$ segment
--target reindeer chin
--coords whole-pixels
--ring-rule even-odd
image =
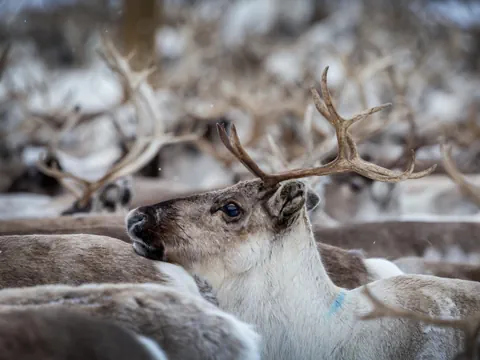
[[[141,256],[151,260],[162,261],[166,261],[166,254],[165,247],[162,243],[159,247],[154,248],[143,243],[137,241],[133,241],[133,246],[135,253]]]

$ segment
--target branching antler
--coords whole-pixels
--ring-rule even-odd
[[[328,66],[324,71],[322,76],[321,91],[324,99],[324,103],[315,89],[311,89],[312,96],[317,109],[336,130],[338,151],[337,157],[327,165],[306,169],[297,169],[274,174],[268,174],[262,171],[245,150],[241,144],[238,135],[234,126],[232,126],[230,136],[227,135],[225,128],[217,124],[218,131],[222,141],[229,151],[246,167],[255,175],[263,180],[268,186],[272,186],[282,181],[313,176],[320,176],[353,171],[371,179],[386,182],[398,182],[407,179],[417,179],[425,176],[433,172],[436,166],[420,172],[414,173],[415,155],[412,151],[412,157],[407,169],[403,172],[398,172],[387,169],[366,161],[360,158],[356,144],[348,130],[352,125],[391,105],[386,104],[368,109],[354,116],[350,119],[344,119],[337,112],[333,104],[327,85]]]
[[[81,124],[90,123],[103,116],[109,115],[129,101],[129,94],[125,88],[123,88],[122,95],[118,102],[106,109],[90,112],[83,112],[79,106],[75,106],[70,109],[65,109],[64,107],[47,112],[40,112],[30,110],[27,105],[25,99],[20,102],[26,119],[35,121],[41,125],[46,126],[52,134],[53,143],[57,144],[62,136],[76,127]],[[66,98],[62,103],[67,103]]]
[[[458,329],[464,332],[465,336],[465,341],[464,349],[462,353],[457,354],[456,359],[462,359],[466,358],[476,360],[478,353],[478,347],[477,343],[480,332],[480,314],[476,314],[468,318],[460,319],[449,319],[435,318],[419,313],[404,309],[396,308],[385,304],[374,295],[366,285],[363,290],[363,294],[369,299],[373,306],[373,310],[365,315],[360,316],[360,320],[372,320],[382,318],[403,318],[421,322],[438,327]]]
[[[195,140],[197,135],[189,135],[181,137],[176,137],[164,133],[163,124],[158,117],[159,112],[155,108],[155,96],[153,90],[145,81],[152,72],[151,68],[140,73],[135,73],[131,70],[127,59],[122,57],[110,41],[104,38],[103,49],[101,55],[113,72],[117,74],[128,97],[135,107],[138,120],[138,130],[136,139],[124,156],[115,164],[99,179],[95,181],[88,181],[70,173],[48,168],[43,160],[38,161],[38,166],[42,171],[51,176],[62,180],[67,179],[72,180],[83,188],[81,195],[75,193],[80,207],[87,206],[94,193],[106,184],[122,177],[135,173],[152,159],[164,144]],[[143,136],[140,132],[153,134],[153,136]]]
[[[480,207],[480,189],[466,180],[463,174],[459,171],[454,162],[451,155],[452,149],[451,145],[442,144],[441,147],[443,159],[442,159],[445,170],[452,180],[460,187],[461,191],[471,199],[476,205]]]

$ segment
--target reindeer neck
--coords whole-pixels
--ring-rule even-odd
[[[306,218],[299,220],[297,226],[288,233],[273,239],[262,239],[258,241],[269,241],[272,245],[262,263],[243,272],[232,275],[227,272],[225,264],[208,265],[208,273],[201,272],[213,284],[221,308],[234,314],[244,321],[254,324],[264,340],[264,359],[290,358],[295,359],[305,359],[322,358],[321,354],[328,354],[328,349],[332,342],[332,327],[342,323],[337,317],[345,312],[341,309],[346,292],[335,286],[327,274],[316,246],[310,224]],[[330,327],[325,321],[330,322]]]

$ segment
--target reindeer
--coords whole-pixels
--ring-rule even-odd
[[[317,227],[313,229],[315,239],[319,242],[343,248],[360,248],[365,251],[368,256],[381,257],[392,259],[408,256],[418,256],[433,260],[454,261],[467,261],[469,256],[477,257],[480,252],[477,239],[480,235],[480,224],[476,221],[468,221],[458,217],[449,221],[441,222],[435,218],[431,221],[396,221],[374,222],[347,225],[336,228],[323,228]]]
[[[1,277],[0,282],[0,289],[5,288],[55,284],[62,284],[77,285],[87,283],[138,283],[153,282],[187,290],[191,293],[203,296],[215,303],[214,299],[207,284],[197,276],[193,278],[180,267],[166,262],[143,259],[136,256],[129,245],[122,241],[104,236],[100,236],[81,234],[73,235],[28,235],[20,236],[16,235],[0,237],[0,249],[2,257],[0,268]]]
[[[33,311],[50,312],[72,311],[83,316],[110,322],[135,333],[153,339],[163,350],[169,359],[219,359],[255,360],[260,359],[259,350],[260,338],[251,326],[222,311],[197,295],[167,286],[156,284],[146,283],[144,284],[90,284],[76,287],[72,286],[56,285],[6,289],[0,290],[0,317],[17,315],[23,313],[29,314]],[[59,336],[58,328],[54,336]],[[149,346],[154,345],[149,341]]]
[[[478,217],[480,201],[479,192],[472,183],[478,182],[478,175],[471,175],[467,178],[460,171],[452,158],[451,150],[451,146],[444,143],[441,147],[443,169],[447,176],[438,174],[429,177],[416,182],[407,182],[400,185],[396,192],[396,205],[398,214],[408,214],[409,217],[420,217],[423,215],[437,216],[440,221],[440,216],[465,216]],[[390,214],[386,217],[391,217]]]
[[[480,225],[474,222],[452,223],[405,222],[386,222],[351,225],[333,229],[317,228],[314,233],[317,240],[317,246],[328,274],[336,285],[351,289],[402,271],[411,274],[426,274],[444,277],[478,281],[477,273],[478,265],[454,263],[460,261],[476,263],[476,247],[475,234],[480,231]],[[130,238],[125,230],[124,217],[120,215],[86,215],[84,216],[65,216],[42,219],[28,219],[0,220],[0,238],[7,235],[62,235],[57,238],[68,238],[67,234],[83,234],[85,241],[95,241],[97,237],[88,237],[86,234],[104,236],[130,244]],[[400,266],[402,258],[414,256],[416,266],[404,267]],[[18,254],[28,251],[28,247],[20,247],[15,250]],[[11,269],[15,268],[15,264],[10,264]],[[35,257],[28,262],[36,262]],[[344,250],[346,249],[363,249],[361,250]],[[385,260],[390,259],[392,263]]]
[[[335,284],[344,288],[352,289],[376,280],[400,274],[402,272],[413,274],[426,274],[444,277],[479,281],[477,266],[439,261],[434,262],[421,258],[415,258],[414,266],[409,262],[409,266],[404,265],[404,258],[392,262],[379,258],[366,258],[362,251],[348,250],[322,243],[317,241],[317,247],[322,256],[322,261],[330,277]],[[83,241],[98,241],[96,236],[90,237],[86,234],[110,237],[112,241],[121,240],[130,244],[130,239],[124,228],[124,221],[122,216],[88,215],[90,216],[63,216],[58,218],[0,221],[0,242],[4,235],[50,234],[63,235],[49,238],[59,240],[65,246],[73,246],[69,253],[76,253],[75,242],[63,241],[67,234],[82,234]],[[19,272],[22,266],[12,257],[4,261],[10,272]],[[24,241],[20,241],[18,248],[12,251],[21,257],[27,258],[30,253],[28,246],[22,246]],[[208,288],[200,285],[199,278],[194,278],[202,291],[203,296],[207,297],[210,293]],[[33,284],[44,283],[45,280],[37,280],[44,273],[38,273],[33,279]],[[382,257],[388,257],[389,242],[383,249]],[[24,239],[34,242],[38,239],[43,239],[47,237],[36,237],[28,236]],[[36,257],[27,260],[31,264],[37,262]],[[402,244],[402,239],[397,242]],[[347,228],[346,234],[350,233]],[[15,238],[22,238],[20,235]],[[342,237],[341,232],[338,236]],[[381,241],[377,242],[381,245]]]
[[[47,147],[47,153],[44,161],[48,167],[63,169],[59,158],[54,150],[58,148],[63,136],[80,125],[90,124],[100,118],[112,115],[118,110],[125,106],[131,99],[131,94],[127,85],[128,81],[122,78],[123,73],[119,73],[122,87],[122,96],[113,104],[108,105],[103,109],[90,112],[85,111],[77,104],[71,107],[64,104],[67,100],[68,94],[59,108],[51,108],[46,111],[32,110],[27,100],[32,95],[37,94],[43,96],[50,94],[50,90],[45,82],[29,85],[25,90],[11,90],[14,84],[6,85],[7,96],[6,103],[18,103],[23,119],[11,132],[23,132],[31,143]],[[26,163],[21,159],[17,159],[18,163],[8,164],[10,186],[5,189],[9,192],[32,192],[54,196],[60,193],[62,189],[61,183],[55,178],[43,173],[35,164]],[[35,137],[38,133],[42,134],[40,130],[47,130],[47,139]],[[11,169],[15,170],[11,175]],[[46,102],[51,99],[45,98]]]
[[[82,216],[63,216],[48,218],[18,219],[0,220],[0,236],[13,235],[29,235],[36,234],[40,235],[55,234],[84,234],[101,235],[119,239],[126,242],[131,242],[125,230],[124,221],[124,216],[118,215],[106,215],[90,214]]]
[[[2,354],[2,359],[9,360],[21,359],[26,360],[62,360],[73,356],[79,359],[94,358],[100,360],[125,360],[129,359],[148,360],[167,360],[166,354],[155,342],[148,338],[136,334],[117,325],[112,322],[81,315],[73,311],[68,310],[47,308],[41,309],[33,309],[25,310],[13,309],[9,311],[2,311],[0,319],[0,350]]]
[[[162,274],[174,271],[175,267],[169,269],[169,264],[162,261],[147,261],[134,256],[129,245],[131,241],[125,230],[123,217],[98,216],[76,217],[65,216],[53,220],[58,222],[43,222],[52,226],[58,225],[57,234],[49,233],[47,227],[35,230],[27,224],[24,230],[29,229],[30,235],[21,235],[0,236],[0,249],[2,256],[0,288],[59,283],[78,284],[90,282],[143,282],[148,281],[163,282]],[[350,289],[373,281],[402,273],[394,264],[382,259],[366,259],[361,252],[347,250],[319,243],[318,247],[323,255],[322,261],[335,284]],[[193,277],[204,298],[210,299],[216,304],[210,286],[198,277]],[[53,258],[51,262],[44,262],[43,254]],[[12,221],[20,226],[26,222]],[[38,256],[32,256],[32,251],[36,252]],[[160,253],[158,260],[164,260]],[[26,270],[25,263],[30,264]],[[37,235],[31,235],[34,231]]]
[[[361,323],[357,317],[368,311],[371,305],[362,293],[362,287],[350,290],[336,286],[329,277],[322,262],[306,212],[318,204],[319,198],[299,178],[352,171],[376,180],[392,182],[423,177],[432,172],[434,167],[415,174],[413,158],[405,172],[395,172],[360,159],[355,143],[348,131],[349,126],[386,107],[381,106],[366,110],[347,121],[337,113],[327,88],[327,67],[322,76],[321,87],[324,103],[314,88],[312,94],[317,109],[337,130],[338,154],[335,160],[322,166],[271,174],[263,172],[243,148],[233,127],[229,138],[223,128],[219,127],[220,136],[226,146],[258,179],[242,182],[222,190],[169,201],[133,210],[125,219],[136,252],[143,256],[164,254],[168,261],[182,265],[188,272],[201,274],[212,284],[222,308],[255,325],[264,339],[262,355],[265,359],[343,359],[347,358],[368,359],[403,358],[416,359],[452,357],[462,345],[460,333],[454,330],[442,332],[430,331],[418,324],[391,319]],[[370,283],[369,288],[389,304],[398,305],[417,312],[427,312],[433,315],[466,316],[480,310],[480,285],[472,282],[417,275],[402,275]],[[435,356],[437,349],[442,350],[442,355]]]
[[[100,54],[113,72],[117,74],[121,82],[124,94],[121,101],[116,107],[123,106],[129,99],[135,108],[139,124],[138,128],[145,133],[152,130],[153,136],[146,137],[138,133],[134,142],[118,161],[102,176],[94,181],[88,180],[77,175],[48,165],[43,159],[36,164],[42,172],[51,177],[57,179],[75,196],[76,200],[71,206],[61,213],[67,215],[82,212],[98,212],[104,210],[108,212],[118,212],[117,206],[122,210],[127,208],[132,198],[132,181],[127,178],[140,169],[156,156],[160,148],[166,144],[196,139],[195,135],[176,137],[164,132],[163,125],[157,114],[155,95],[152,88],[144,81],[153,72],[152,68],[139,73],[134,73],[131,69],[127,60],[120,56],[113,44],[105,39],[103,49]],[[74,181],[81,190],[79,190],[71,185],[64,180]],[[147,125],[151,125],[152,129],[148,129]]]

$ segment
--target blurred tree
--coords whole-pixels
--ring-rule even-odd
[[[130,62],[133,69],[139,71],[145,69],[155,63],[158,66],[155,47],[155,36],[156,30],[161,24],[163,12],[163,1],[159,0],[123,0],[123,15],[120,34],[123,43],[123,47],[125,54],[135,53]],[[158,71],[149,77],[149,81],[152,86],[158,87]]]

